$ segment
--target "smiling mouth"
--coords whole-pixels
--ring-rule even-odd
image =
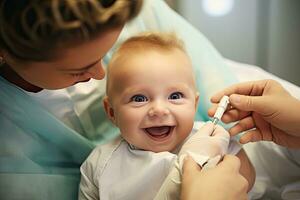
[[[167,138],[170,134],[174,128],[174,126],[159,126],[155,127],[151,127],[143,129],[145,130],[145,131],[149,136],[155,140],[159,140]]]

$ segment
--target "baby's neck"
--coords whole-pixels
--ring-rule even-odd
[[[169,152],[177,155],[179,152],[181,148],[183,143],[179,144],[181,145],[176,145],[178,146],[174,149],[170,151],[167,152]],[[131,144],[127,141],[128,144],[132,150],[139,150],[144,151],[148,151],[150,150],[146,150],[138,148],[135,146]]]

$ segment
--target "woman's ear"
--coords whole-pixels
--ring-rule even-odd
[[[5,58],[8,54],[5,50],[1,49],[0,50],[0,57],[4,58],[4,56]]]
[[[4,56],[2,50],[0,48],[0,66],[5,63]]]
[[[106,114],[111,121],[112,123],[116,125],[115,117],[113,108],[112,107],[109,101],[108,95],[107,97],[106,95],[103,100],[103,104]]]

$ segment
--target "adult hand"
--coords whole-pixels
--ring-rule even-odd
[[[246,179],[239,173],[240,165],[240,160],[236,156],[230,155],[226,155],[223,160],[214,168],[209,169],[201,171],[200,167],[195,163],[191,157],[186,157],[183,167],[181,198],[183,200],[191,200],[198,199],[213,200],[234,199],[238,199],[240,200],[247,199],[247,193],[248,183]]]
[[[229,143],[230,137],[229,133],[222,127],[218,125],[214,126],[212,122],[207,122],[194,134],[183,144],[179,153],[179,156],[184,154],[188,154],[188,152],[198,155],[207,156],[211,158],[216,156],[219,155],[224,155],[227,151]]]
[[[232,127],[229,131],[230,135],[235,135],[243,131],[248,131],[240,139],[241,143],[253,142],[263,140],[268,141],[272,141],[280,145],[292,148],[300,148],[300,101],[293,97],[277,82],[273,80],[263,80],[259,81],[255,81],[236,84],[221,91],[213,96],[210,100],[214,103],[218,103],[224,94],[230,96],[230,103],[232,108],[226,111],[221,120],[226,123],[240,121]],[[208,112],[209,116],[213,116],[216,109],[216,104]]]

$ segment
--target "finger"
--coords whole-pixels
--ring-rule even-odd
[[[241,111],[236,109],[232,109],[228,111],[226,111],[226,112],[222,117],[222,121],[225,123],[229,123],[241,120],[247,117],[252,113],[250,112]]]
[[[223,127],[219,125],[215,125],[215,128],[213,132],[212,136],[221,136],[225,137],[229,139],[230,135],[229,135],[228,131],[226,131]]]
[[[218,108],[218,104],[213,104],[208,110],[208,115],[211,117],[213,117],[216,112],[217,108]],[[233,107],[229,106],[228,105],[225,111],[225,113],[231,110],[231,109],[235,109]]]
[[[183,174],[186,174],[190,172],[199,171],[199,172],[201,171],[201,167],[192,159],[192,157],[187,155],[184,159],[183,168],[182,166]]]
[[[209,117],[213,117],[217,109],[218,104],[217,106],[217,104],[213,104],[208,110],[208,115]]]
[[[267,137],[258,129],[254,129],[243,134],[243,135],[240,139],[240,143],[243,144],[245,144],[249,142],[268,141],[272,141],[277,144],[287,147],[292,148],[299,149],[300,145],[300,137],[292,136],[284,134],[278,134],[273,137]],[[271,140],[266,140],[266,138],[271,138]]]
[[[201,135],[205,136],[209,136],[213,133],[214,129],[214,126],[212,122],[209,121],[205,123],[197,132],[201,132]]]
[[[238,157],[231,155],[225,155],[223,159],[217,166],[218,167],[222,168],[226,170],[229,170],[239,172],[241,166],[240,159]]]
[[[266,80],[262,80],[260,81],[252,81],[235,84],[217,93],[211,97],[211,102],[215,103],[219,102],[221,98],[225,95],[229,96],[233,94],[250,95],[260,95],[262,94],[267,81]]]
[[[235,94],[231,94],[229,98],[230,104],[234,107],[239,110],[246,111],[254,111],[260,114],[268,114],[266,113],[268,109],[267,109],[266,105],[268,105],[270,100],[266,97],[256,96],[248,96]]]
[[[242,132],[245,131],[249,130],[255,127],[255,124],[253,119],[250,115],[249,117],[247,117],[241,120],[231,128],[229,130],[230,135],[232,136]]]
[[[280,134],[275,135],[274,139],[273,140],[274,143],[287,147],[296,149],[300,149],[300,137],[298,136],[287,135],[287,134],[282,133]]]
[[[250,115],[251,113],[252,112],[245,111],[241,111],[233,107],[230,107],[228,106],[221,119],[221,121],[225,123],[229,123],[237,121],[242,119]],[[209,117],[213,117],[217,109],[217,104],[214,104],[208,111],[208,115]]]
[[[254,129],[254,130],[249,131],[243,134],[240,139],[239,141],[241,144],[245,144],[249,142],[254,142],[261,141],[263,139],[262,134],[258,129]]]
[[[255,122],[255,125],[257,129],[258,129],[261,134],[262,139],[261,140],[267,141],[271,141],[273,140],[273,136],[270,124],[263,119],[259,114],[255,113],[254,112],[252,116]]]

